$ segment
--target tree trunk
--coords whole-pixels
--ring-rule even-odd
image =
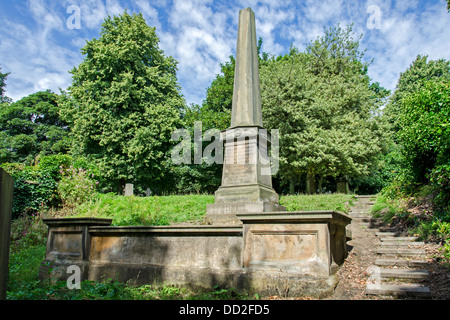
[[[309,194],[316,194],[315,177],[313,173],[307,172],[306,179],[306,193]]]
[[[289,194],[294,194],[295,192],[295,188],[294,179],[291,178],[289,181]]]
[[[322,188],[323,176],[320,176],[319,180],[318,181],[318,189],[320,194],[322,194]]]
[[[117,194],[120,195],[124,195],[125,181],[125,179],[121,178],[123,179],[119,179],[117,186]]]

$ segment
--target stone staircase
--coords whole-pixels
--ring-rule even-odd
[[[370,212],[371,207],[374,203],[375,196],[357,196],[358,200],[355,205],[350,211],[353,221],[351,222],[375,234],[379,245],[374,249],[376,253],[377,257],[374,263],[368,267],[366,273],[369,274],[366,285],[366,295],[375,296],[384,296],[397,297],[401,296],[422,298],[431,298],[431,290],[423,283],[429,276],[429,271],[426,269],[427,265],[427,256],[425,248],[425,243],[418,241],[417,237],[404,236],[387,226],[381,219],[371,217]]]

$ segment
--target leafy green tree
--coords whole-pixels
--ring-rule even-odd
[[[223,112],[231,114],[233,94],[235,64],[235,60],[234,56],[229,56],[229,61],[220,64],[221,71],[216,76],[207,90],[206,94],[206,98],[202,106],[214,112]],[[263,40],[259,37],[257,48],[259,55],[259,65],[261,66],[267,62],[269,58],[269,54],[262,51]],[[229,122],[227,126],[229,126]]]
[[[69,144],[68,133],[69,129],[66,122],[61,119],[59,114],[60,108],[57,101],[59,96],[49,90],[31,94],[13,103],[4,105],[0,112],[0,124],[1,128],[0,133],[1,137],[0,142],[0,162],[22,162],[30,164],[39,156],[68,152]]]
[[[400,129],[400,125],[397,121],[402,113],[402,101],[404,97],[420,90],[426,81],[436,79],[450,79],[450,61],[444,60],[446,59],[432,60],[428,61],[428,55],[418,55],[408,68],[408,69],[401,73],[395,90],[384,110],[385,116],[390,123],[392,124],[394,132],[398,131]]]
[[[216,133],[227,128],[230,123],[230,113],[226,111],[217,112],[212,110],[206,105],[201,106],[197,105],[192,105],[185,110],[183,117],[184,127],[189,133],[191,139],[190,144],[190,151],[191,163],[185,163],[171,166],[172,173],[178,177],[175,187],[179,193],[197,193],[202,192],[213,193],[220,186],[222,175],[222,167],[216,163],[207,163],[203,157],[204,153],[215,143],[215,137],[206,137],[206,132],[211,129],[215,129]],[[195,159],[195,149],[202,153],[202,158],[200,161]],[[201,138],[202,142],[196,141],[195,138]],[[210,156],[216,156],[215,153]]]
[[[436,165],[450,165],[450,80],[440,78],[433,81],[428,81],[422,84],[421,88],[417,91],[405,96],[400,106],[401,110],[398,121],[400,128],[397,135],[404,157],[407,166],[414,174],[417,183],[428,183],[428,175]]]
[[[362,62],[363,53],[358,50],[359,43],[351,38],[352,30],[350,25],[346,30],[339,27],[326,30],[324,36],[311,43],[305,52],[300,53],[293,47],[289,55],[279,59],[273,59],[260,71],[263,109],[263,117],[266,128],[280,129],[280,176],[294,185],[299,176],[307,176],[307,192],[315,193],[324,178],[330,176],[339,181],[346,181],[351,178],[369,174],[383,147],[385,137],[381,119],[376,115],[388,92],[377,84],[371,84],[367,72],[368,63]]]
[[[211,85],[207,90],[206,95],[206,99],[202,105],[212,111],[219,112],[225,112],[231,115],[233,92],[235,62],[235,58],[233,56],[229,56],[230,61],[225,62],[224,64],[220,64],[221,70],[221,74],[216,75],[216,78],[212,81]]]
[[[11,101],[11,99],[6,96],[5,97],[6,80],[8,76],[11,73],[1,73],[0,71],[0,104],[6,102],[6,103],[10,103]],[[1,72],[1,68],[0,66],[0,70]]]
[[[176,77],[177,63],[172,57],[165,55],[158,45],[159,39],[153,27],[149,27],[141,14],[130,14],[126,12],[121,15],[107,18],[102,25],[99,39],[88,41],[81,51],[85,56],[83,62],[71,71],[73,82],[63,100],[65,119],[71,123],[72,129],[74,155],[82,155],[87,157],[97,165],[103,178],[117,191],[122,192],[124,184],[130,182],[149,188],[155,193],[168,187],[169,179],[165,165],[171,145],[170,139],[173,131],[181,125],[181,113],[185,103]]]

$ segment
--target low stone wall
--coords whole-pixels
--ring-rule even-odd
[[[67,269],[70,265],[80,266],[82,279],[97,280],[113,279],[134,284],[174,285],[198,288],[212,288],[217,285],[227,288],[233,288],[251,293],[256,292],[262,295],[299,295],[322,296],[330,292],[338,282],[334,274],[346,257],[345,226],[352,219],[343,213],[331,211],[311,212],[268,212],[256,214],[237,214],[243,225],[236,226],[203,225],[199,226],[121,227],[110,226],[111,221],[107,219],[75,218],[71,219],[48,219],[44,221],[49,227],[46,257],[40,268],[40,279],[66,280],[68,276]]]

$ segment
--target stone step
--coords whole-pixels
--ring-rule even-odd
[[[376,236],[381,237],[399,237],[402,235],[398,232],[396,232],[391,230],[389,231],[381,230],[377,232],[376,231]]]
[[[422,267],[422,268],[428,265],[427,261],[420,260],[404,259],[377,259],[375,260],[375,264],[376,266],[395,267],[393,266],[402,267]]]
[[[374,218],[368,215],[352,215],[352,219],[359,222],[363,222],[381,224],[385,224],[382,219],[376,218]]]
[[[376,252],[378,254],[394,255],[399,256],[418,256],[425,255],[425,251],[421,249],[398,248],[378,248]]]
[[[417,247],[424,246],[425,243],[423,242],[412,241],[404,240],[394,240],[392,241],[381,241],[379,245],[383,247],[385,246],[389,246],[408,247]]]
[[[431,293],[430,289],[426,286],[419,284],[381,284],[367,283],[366,290],[366,294],[375,295],[383,295],[406,296],[426,298],[431,298]]]
[[[352,240],[352,230],[351,230],[348,228],[345,229],[346,235],[346,241],[348,241]]]
[[[396,236],[400,236],[400,234],[393,228],[391,228],[387,226],[383,226],[379,228],[372,228],[372,231],[379,237],[384,233],[392,233],[398,235]]]
[[[417,240],[420,238],[416,237],[405,237],[401,236],[387,237],[388,236],[379,238],[381,242],[384,242],[389,241],[387,242],[396,241],[403,242],[410,241],[412,242]]]
[[[349,211],[349,215],[353,217],[359,217],[357,216],[366,217],[371,217],[369,212],[354,211],[350,210]]]
[[[382,278],[386,278],[407,279],[424,279],[428,277],[429,275],[429,271],[427,270],[405,269],[397,268],[393,269],[389,268],[375,268],[372,270],[372,274],[375,278],[378,276]]]
[[[369,213],[370,211],[371,206],[353,206],[355,207],[351,207],[350,210],[352,212],[356,212]]]
[[[358,220],[369,220],[369,221],[373,218],[370,215],[366,214],[353,214],[351,215],[352,219],[360,221]]]
[[[367,221],[363,221],[359,222],[356,222],[362,226],[370,227],[370,228],[374,229],[387,228],[386,224],[383,222],[370,221],[366,222]],[[374,231],[376,232],[380,232],[379,229],[378,231]]]

